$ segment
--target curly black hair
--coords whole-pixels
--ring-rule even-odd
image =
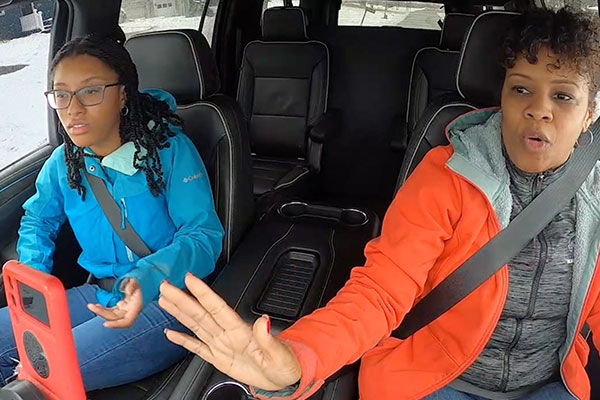
[[[539,8],[528,10],[517,17],[507,33],[502,46],[503,66],[508,69],[513,68],[518,57],[524,56],[530,64],[536,64],[538,60],[537,56],[541,48],[547,48],[557,59],[557,63],[547,66],[552,69],[557,69],[564,65],[578,71],[588,82],[590,90],[590,103],[593,104],[598,90],[598,78],[600,78],[600,26],[598,17],[590,15],[566,7],[558,10]]]
[[[51,81],[58,64],[65,58],[78,55],[87,55],[97,58],[106,64],[118,75],[120,83],[124,85],[127,98],[124,110],[121,114],[119,132],[121,139],[121,143],[133,142],[135,147],[133,166],[144,171],[149,189],[154,196],[158,196],[164,185],[161,161],[159,155],[159,150],[169,146],[167,139],[175,135],[169,128],[169,124],[182,127],[183,123],[180,117],[170,111],[168,104],[138,90],[139,81],[136,67],[129,54],[120,41],[110,37],[90,36],[75,39],[65,44],[56,54],[51,64],[50,73]],[[58,128],[64,140],[64,150],[66,161],[69,186],[74,189],[85,199],[85,188],[82,184],[81,170],[85,168],[84,157],[88,155],[83,149],[74,144],[60,123]]]

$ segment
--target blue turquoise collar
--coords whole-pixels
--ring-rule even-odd
[[[130,176],[134,175],[137,172],[138,168],[134,167],[134,155],[136,150],[133,142],[127,142],[121,146],[116,150],[103,158],[101,162],[102,166],[106,167]],[[144,153],[146,149],[142,149],[141,152]]]

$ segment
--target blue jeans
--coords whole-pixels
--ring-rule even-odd
[[[555,382],[545,386],[533,393],[521,398],[520,400],[573,400],[575,399],[567,390],[562,382]],[[472,395],[452,389],[453,388],[446,387],[423,399],[426,400],[486,400],[485,398],[478,396]]]
[[[186,331],[177,321],[158,306],[156,301],[147,305],[132,326],[127,329],[112,329],[103,327],[104,320],[87,309],[87,303],[97,303],[96,294],[97,286],[88,284],[67,290],[68,303],[75,346],[83,380],[86,391],[121,385],[139,380],[165,369],[185,356],[186,350],[169,342],[164,335],[164,328]],[[15,361],[18,357],[7,307],[0,310],[0,387],[5,386],[7,380],[13,376],[16,365]]]

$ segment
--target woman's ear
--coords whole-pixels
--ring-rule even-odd
[[[595,101],[591,103],[589,108],[586,113],[583,126],[583,132],[587,131],[593,122],[594,121],[594,117],[596,105]]]

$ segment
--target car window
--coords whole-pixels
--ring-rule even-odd
[[[25,2],[0,9],[0,94],[0,107],[3,119],[0,131],[0,171],[45,145],[49,143],[47,115],[48,109],[43,93],[47,88],[47,72],[50,43],[50,32],[54,10],[55,0],[43,0],[45,1]]]
[[[343,26],[393,26],[407,28],[435,30],[440,30],[439,21],[443,20],[445,13],[442,3],[437,3],[409,1],[363,0],[342,0],[338,20],[338,25]]]
[[[190,29],[201,30],[208,42],[212,43],[214,24],[219,0],[122,0],[119,23],[127,37],[140,33],[171,29]]]
[[[598,0],[536,0],[536,3],[538,6],[550,8],[557,9],[567,6],[577,11],[577,9],[598,14]]]
[[[263,7],[263,9],[274,7],[280,7],[285,6],[285,4],[284,0],[264,0]],[[293,6],[299,6],[300,4],[300,0],[293,0],[292,3]]]

